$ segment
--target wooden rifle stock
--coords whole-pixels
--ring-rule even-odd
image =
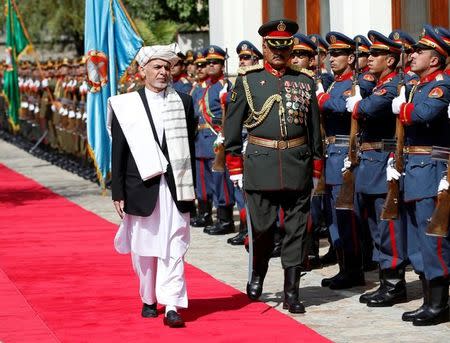
[[[447,237],[449,229],[450,205],[450,190],[448,189],[438,193],[437,202],[435,209],[432,215],[431,220],[427,227],[426,235],[432,236],[443,237]],[[450,180],[449,176],[450,168],[450,157],[449,157],[447,169],[447,180]]]
[[[215,147],[214,148],[215,157],[212,166],[212,171],[215,172],[224,172],[225,170],[225,148],[223,142]],[[222,104],[222,124],[221,122],[222,130],[222,134],[223,136],[223,131],[225,120],[226,112],[224,104]],[[221,134],[219,131],[217,135]]]

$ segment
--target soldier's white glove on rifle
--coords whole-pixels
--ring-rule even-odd
[[[387,177],[387,181],[395,180],[399,180],[399,179],[401,175],[395,168],[394,164],[395,162],[393,157],[389,157],[387,164],[386,173]]]
[[[316,87],[316,96],[317,96],[322,93],[326,93],[325,92],[324,88],[321,82],[318,82],[316,85],[317,89]]]
[[[344,162],[344,166],[341,170],[341,172],[345,172],[347,170],[351,168],[351,162],[348,157],[349,156],[345,157]]]
[[[228,83],[227,81],[221,90],[220,89],[219,95],[219,99],[221,99],[224,94],[227,93],[228,89]]]
[[[224,137],[221,132],[219,132],[216,139],[213,144],[216,147],[224,143]]]
[[[399,95],[395,98],[393,99],[392,104],[392,112],[395,114],[399,114],[400,112],[400,108],[403,103],[406,103],[406,93],[405,86],[403,86],[400,88]]]
[[[237,187],[241,189],[243,188],[243,174],[237,174],[235,175],[230,175],[230,179],[233,183],[235,187]]]
[[[443,191],[447,191],[449,188],[449,183],[446,176],[444,176],[440,181],[438,188],[438,193],[442,192]]]
[[[360,89],[359,85],[356,85],[355,88],[355,95],[347,98],[346,101],[346,108],[348,112],[352,113],[357,102],[358,102],[363,99],[360,93]]]

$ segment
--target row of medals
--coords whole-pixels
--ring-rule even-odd
[[[287,121],[292,124],[293,123],[297,125],[303,125],[306,115],[308,111],[309,103],[311,96],[311,88],[309,84],[304,84],[304,83],[286,80],[284,84],[285,89],[286,107],[288,115],[287,117]]]

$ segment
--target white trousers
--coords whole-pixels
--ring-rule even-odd
[[[185,278],[184,273],[184,257],[162,259],[162,258],[147,256],[141,256],[131,252],[133,267],[140,281],[140,295],[143,303],[150,304],[157,303],[168,306],[175,306],[178,308],[187,308],[188,303]]]

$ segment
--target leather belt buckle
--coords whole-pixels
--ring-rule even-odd
[[[278,141],[277,144],[277,148],[281,150],[283,150],[287,148],[288,146],[288,142],[284,140],[280,140],[282,141]]]

